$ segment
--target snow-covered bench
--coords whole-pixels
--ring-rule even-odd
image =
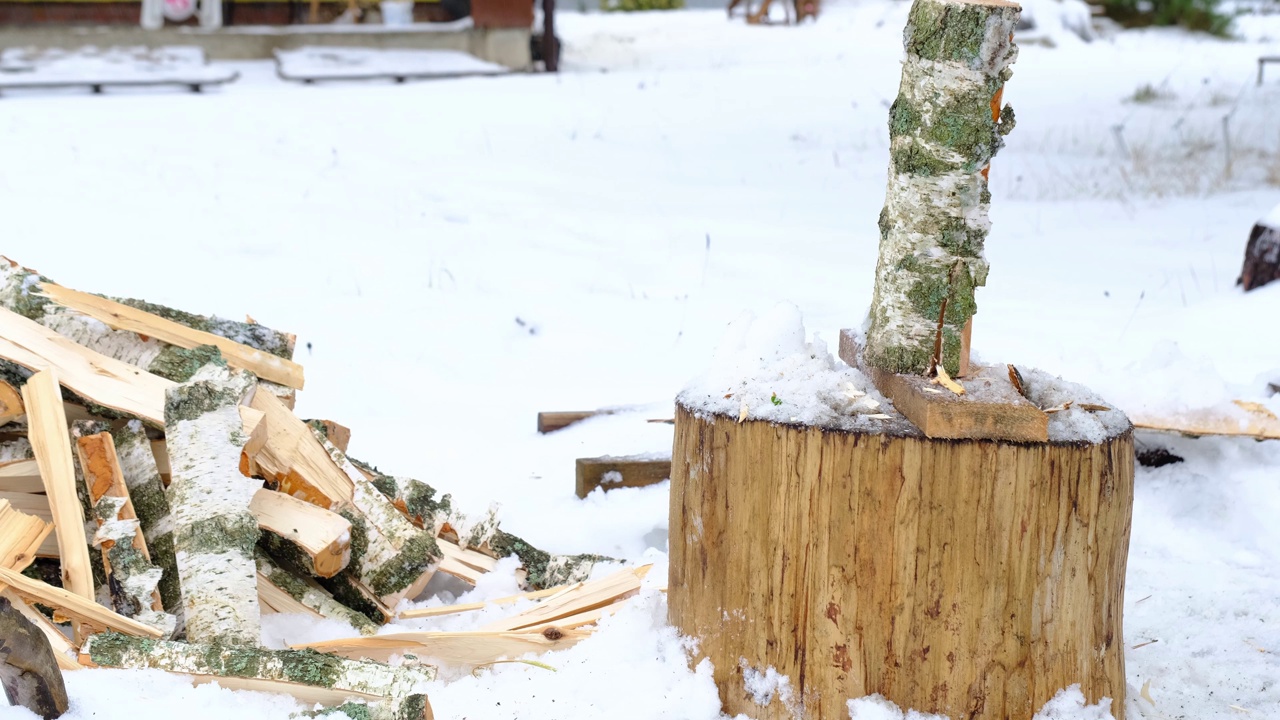
[[[283,80],[307,83],[338,80],[367,80],[382,79],[402,83],[408,80],[437,79],[506,74],[512,71],[502,66],[481,60],[467,53],[448,50],[414,50],[319,47],[308,46],[292,50],[275,50],[277,75]]]
[[[203,88],[235,81],[240,75],[233,70],[208,64],[202,49],[197,47],[133,48],[113,48],[101,49],[90,47],[72,51],[54,49],[39,51],[11,48],[0,53],[0,90],[50,89],[83,87],[100,94],[106,87],[138,87],[177,86],[200,92]]]

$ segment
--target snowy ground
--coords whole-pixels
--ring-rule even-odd
[[[667,487],[620,490],[579,500],[572,494],[574,457],[670,451],[671,428],[643,420],[670,415],[672,398],[707,362],[728,321],[790,300],[833,347],[838,329],[861,323],[869,297],[887,159],[886,107],[895,95],[906,4],[868,0],[829,8],[815,26],[749,28],[714,11],[618,16],[564,14],[565,73],[414,84],[284,85],[266,63],[240,63],[241,82],[201,96],[166,91],[11,95],[0,100],[0,208],[8,254],[66,285],[262,322],[296,332],[308,381],[298,411],[353,427],[352,453],[387,470],[428,480],[478,512],[499,499],[506,528],[550,549],[666,562]],[[1280,201],[1280,73],[1255,87],[1256,57],[1280,52],[1280,17],[1243,19],[1240,42],[1205,40],[1175,30],[1133,31],[1089,45],[1061,35],[1054,46],[1025,45],[1006,93],[1020,123],[994,164],[990,281],[980,293],[974,347],[984,359],[1041,367],[1092,387],[1121,408],[1187,408],[1235,398],[1265,401],[1264,381],[1280,379],[1280,285],[1242,295],[1234,285],[1250,225]],[[1131,718],[1280,718],[1280,443],[1139,436],[1139,444],[1166,444],[1187,462],[1138,472],[1126,609]],[[430,697],[439,718],[717,718],[718,704],[708,671],[690,672],[659,593],[650,592],[584,644],[543,659],[559,672],[508,664],[440,684]],[[94,671],[69,676],[74,719],[284,717],[298,707],[288,701],[201,687],[153,674]],[[533,432],[536,411],[640,405],[545,437]],[[273,643],[350,633],[276,618],[266,628]],[[495,577],[471,597],[510,594],[510,579]],[[0,718],[30,718],[25,711],[0,708]],[[1149,84],[1153,101],[1129,101]]]

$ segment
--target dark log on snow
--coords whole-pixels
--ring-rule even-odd
[[[1246,247],[1241,274],[1236,282],[1247,292],[1280,278],[1280,227],[1273,227],[1261,221],[1253,227]]]
[[[0,597],[0,682],[10,703],[26,708],[47,720],[60,717],[68,709],[68,698],[58,662],[48,640],[42,632],[5,598]]]

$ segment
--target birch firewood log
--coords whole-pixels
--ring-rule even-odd
[[[177,616],[181,625],[182,599],[174,550],[174,526],[169,503],[144,426],[139,420],[133,420],[113,429],[112,434],[121,471],[153,563],[163,571],[158,587],[165,610]]]
[[[168,494],[175,524],[174,539],[175,557],[180,580],[187,637],[194,642],[217,642],[233,645],[257,645],[260,640],[260,621],[254,552],[259,535],[258,522],[248,508],[261,483],[242,476],[238,467],[244,442],[243,423],[238,407],[255,386],[253,375],[213,363],[197,371],[190,381],[168,391],[165,405],[166,437],[172,476]]]
[[[361,634],[369,635],[377,633],[378,626],[363,614],[351,609],[340,603],[318,586],[281,568],[264,552],[260,549],[256,555],[257,570],[261,577],[309,609],[323,617],[340,620],[349,623]]]
[[[930,374],[939,360],[953,376],[960,372],[964,328],[976,311],[974,290],[987,282],[988,266],[983,250],[989,227],[988,164],[1013,126],[1012,109],[999,103],[1018,51],[1012,40],[1020,9],[1017,4],[1003,0],[915,0],[903,35],[906,52],[899,94],[890,110],[890,163],[885,204],[879,219],[880,242],[874,292],[866,330],[865,362],[875,368],[899,374]]]

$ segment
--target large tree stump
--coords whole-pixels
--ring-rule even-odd
[[[902,707],[959,718],[1027,720],[1060,689],[1078,683],[1092,703],[1110,696],[1116,720],[1123,720],[1124,675],[1122,609],[1134,473],[1130,427],[1095,443],[1016,443],[987,440],[930,439],[897,415],[883,421],[880,432],[855,432],[693,413],[681,399],[677,404],[671,492],[670,621],[684,633],[699,639],[698,656],[712,659],[725,711],[761,719],[847,719],[846,700],[878,692]]]

